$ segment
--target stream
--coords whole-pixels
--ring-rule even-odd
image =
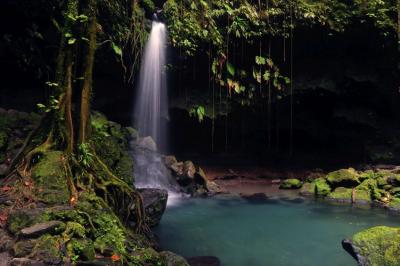
[[[155,229],[162,249],[173,251],[186,257],[195,256],[215,256],[219,258],[224,266],[262,266],[266,265],[305,266],[315,265],[334,266],[346,266],[357,265],[356,261],[341,247],[341,240],[359,231],[376,225],[399,226],[399,221],[397,217],[382,209],[362,207],[341,206],[301,199],[271,199],[258,202],[254,202],[232,196],[221,196],[212,198],[197,198],[187,199],[167,208],[160,225]]]

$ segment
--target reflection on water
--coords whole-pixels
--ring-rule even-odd
[[[321,265],[328,266],[342,266],[356,265],[355,261],[341,248],[341,240],[363,229],[377,225],[399,226],[398,217],[389,216],[383,209],[373,209],[353,208],[349,206],[337,206],[310,201],[305,201],[300,205],[301,199],[291,199],[260,202],[254,203],[238,198],[226,198],[189,199],[176,207],[168,208],[156,232],[160,239],[161,247],[178,253],[187,256],[213,255],[219,257],[224,266],[245,266],[249,265],[260,266],[270,265],[299,266]]]

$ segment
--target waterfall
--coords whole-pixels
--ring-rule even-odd
[[[166,148],[166,127],[163,119],[168,118],[168,109],[166,77],[165,73],[166,41],[167,34],[165,25],[161,22],[153,21],[150,35],[144,50],[140,72],[139,84],[136,98],[135,111],[135,125],[141,136],[151,136],[156,143],[159,149],[162,150]]]
[[[134,115],[135,115],[135,125],[138,130],[141,137],[147,137],[142,139],[142,143],[135,146],[133,154],[135,162],[135,186],[141,188],[159,188],[168,190],[168,205],[173,204],[180,195],[179,190],[179,186],[165,165],[163,156],[154,149],[148,137],[149,136],[154,140],[159,150],[165,150],[167,145],[167,140],[166,120],[168,116],[168,106],[166,76],[165,70],[166,64],[166,28],[164,24],[157,21],[153,21],[150,35],[144,50],[140,72]],[[143,145],[143,143],[150,143],[150,145]]]

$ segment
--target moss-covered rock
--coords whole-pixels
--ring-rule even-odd
[[[130,141],[137,137],[133,129],[126,129],[114,122],[108,121],[106,117],[98,112],[92,113],[92,121],[91,121],[93,129],[92,140],[97,154],[102,160],[113,172],[115,174],[129,184],[133,185],[134,181],[133,170],[133,158],[128,154],[129,142]]]
[[[64,154],[60,151],[50,151],[43,154],[39,160],[39,162],[33,166],[32,171],[32,177],[38,190],[37,197],[42,201],[49,204],[64,204],[68,203],[70,195],[65,176],[65,172],[63,162],[63,158]]]
[[[352,189],[341,187],[337,187],[336,189],[327,196],[327,199],[337,202],[344,203],[351,203],[352,197]]]
[[[323,178],[319,178],[315,180],[314,181],[313,183],[315,187],[315,195],[318,196],[324,196],[328,195],[331,191],[331,188],[327,181]]]
[[[360,232],[352,236],[352,239],[342,241],[343,248],[347,251],[358,261],[359,265],[384,266],[392,266],[399,265],[400,257],[400,228],[395,228],[383,226],[378,226]]]
[[[326,177],[327,180],[332,187],[353,187],[359,184],[360,182],[359,178],[359,174],[352,168],[348,168],[350,169],[342,169],[332,172],[328,173]]]
[[[39,260],[51,265],[57,265],[61,264],[63,255],[60,247],[62,246],[63,240],[58,236],[45,235],[39,238],[38,238],[32,251],[29,257]]]
[[[33,220],[32,216],[31,216],[26,213],[22,211],[19,211],[15,212],[11,212],[7,220],[7,228],[9,232],[13,234],[17,234],[20,230],[33,224]]]
[[[286,179],[281,183],[279,188],[282,189],[298,189],[302,187],[302,182],[298,179]]]

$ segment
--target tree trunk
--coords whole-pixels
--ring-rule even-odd
[[[91,0],[88,4],[88,9],[91,14],[89,19],[89,23],[87,31],[88,43],[87,48],[85,52],[85,56],[83,66],[83,81],[81,95],[80,117],[80,121],[79,142],[80,144],[85,142],[90,134],[90,101],[92,89],[92,81],[94,60],[95,52],[97,44],[96,41],[97,24],[96,19],[96,15],[93,10],[95,10],[95,1]]]

